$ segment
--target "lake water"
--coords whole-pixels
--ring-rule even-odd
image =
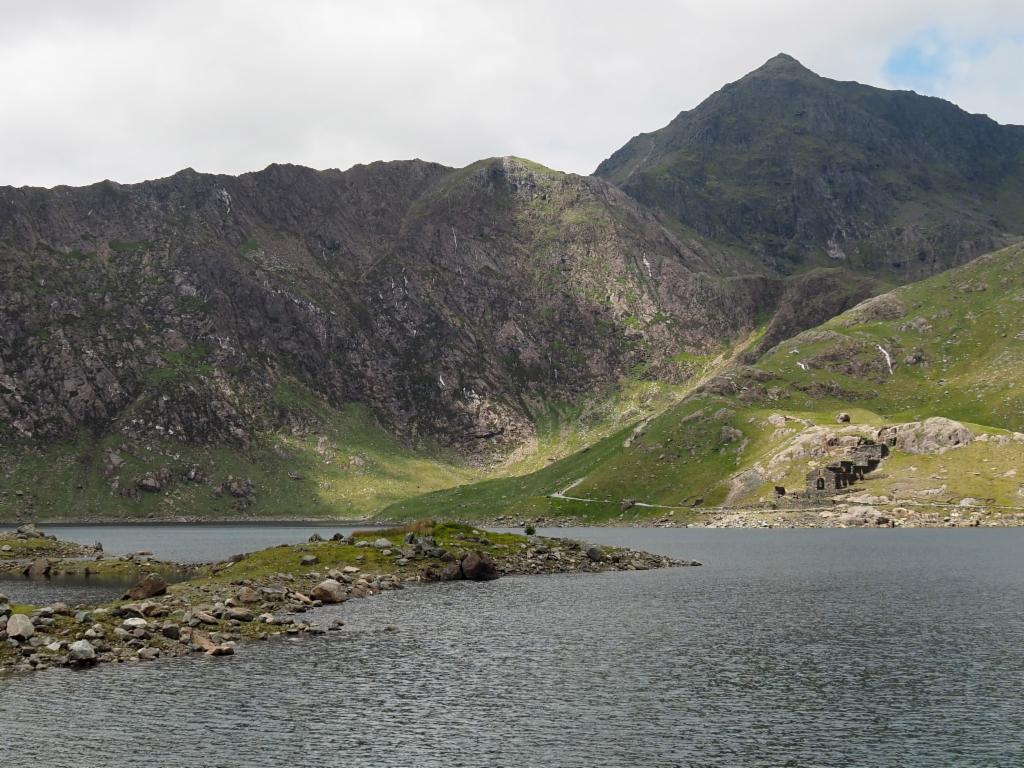
[[[371,526],[335,526],[291,524],[212,524],[192,525],[155,523],[124,525],[40,525],[41,529],[62,539],[90,545],[99,541],[108,555],[150,551],[155,558],[183,563],[213,562],[226,559],[234,554],[254,551],[279,544],[305,542],[315,532],[328,539],[336,532],[346,534],[356,530],[364,530]],[[99,602],[116,598],[134,583],[135,579],[75,575],[35,580],[30,580],[14,575],[0,574],[0,592],[13,601],[40,605],[62,600],[73,606],[80,603]]]
[[[370,766],[524,766],[919,767],[1024,766],[1024,530],[803,531],[578,529],[551,532],[702,560],[704,567],[615,574],[506,578],[495,582],[428,585],[321,610],[322,622],[344,616],[346,628],[323,636],[250,644],[229,659],[180,659],[83,671],[55,670],[0,679],[0,764],[7,766],[279,765]]]
[[[40,525],[41,529],[62,539],[90,545],[98,541],[103,544],[105,552],[109,554],[126,554],[141,551],[150,551],[158,559],[189,563],[210,562],[226,559],[235,554],[254,551],[284,543],[298,543],[306,541],[315,532],[328,539],[336,532],[346,534],[356,530],[365,530],[372,526],[333,526],[310,524],[196,524],[134,524],[130,525]]]

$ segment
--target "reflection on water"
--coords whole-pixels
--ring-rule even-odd
[[[134,524],[130,525],[41,525],[41,529],[62,539],[85,544],[102,543],[107,554],[124,554],[148,550],[158,559],[189,563],[212,562],[226,559],[235,554],[255,551],[280,544],[304,543],[315,532],[328,539],[337,531],[345,534],[372,526],[276,524]]]
[[[724,768],[888,766],[904,768],[1024,766],[1024,562],[1024,531],[669,531],[596,529],[555,533],[650,549],[703,561],[704,567],[641,572],[502,579],[496,582],[428,585],[321,610],[321,622],[344,616],[346,628],[323,636],[246,645],[232,659],[179,659],[144,665],[110,665],[84,674],[62,669],[0,681],[0,764],[45,766],[254,765],[303,764],[359,766],[706,766]]]
[[[0,592],[6,595],[12,602],[36,605],[47,605],[61,600],[71,605],[105,602],[119,597],[136,582],[136,578],[125,578],[120,576],[71,574],[32,579],[22,575],[0,575]]]
[[[32,578],[18,574],[0,573],[0,592],[14,602],[41,606],[61,601],[71,605],[104,602],[120,597],[143,576],[154,569],[140,566],[138,572],[127,574],[87,574],[83,571],[78,573],[64,573]],[[159,572],[170,584],[189,578],[188,570],[178,571],[160,567]]]

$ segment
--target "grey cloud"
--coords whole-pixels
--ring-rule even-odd
[[[637,132],[652,130],[782,50],[824,75],[885,85],[884,64],[889,52],[923,28],[939,26],[966,41],[998,39],[991,58],[959,64],[939,95],[954,98],[970,111],[986,111],[1002,122],[1024,122],[1024,107],[1014,73],[1024,68],[1024,48],[1007,36],[1024,28],[1024,10],[1019,3],[980,2],[970,9],[946,0],[891,2],[643,2],[472,2],[460,0],[373,2],[207,0],[203,2],[4,2],[0,31],[0,184],[83,184],[106,178],[127,182],[167,175],[189,165],[203,171],[239,173],[280,161],[341,168],[371,160],[419,157],[458,166],[489,155],[519,154],[560,169],[584,173]]]

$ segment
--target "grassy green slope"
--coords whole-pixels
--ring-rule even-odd
[[[116,434],[98,438],[83,432],[74,440],[41,445],[22,442],[0,447],[0,519],[117,519],[238,518],[252,516],[275,518],[362,518],[391,501],[477,478],[480,473],[461,464],[456,458],[435,449],[410,450],[380,427],[365,408],[353,405],[339,411],[316,404],[319,427],[299,434],[283,431],[259,435],[248,448],[189,445],[169,438],[162,441],[131,442]],[[254,487],[252,498],[237,498],[220,488],[230,477],[247,479]],[[165,473],[161,492],[138,491],[136,482],[148,473]],[[107,459],[108,451],[114,451],[124,464],[114,470]],[[199,470],[198,480],[188,479],[191,467]]]
[[[141,440],[116,433],[97,437],[83,430],[73,439],[54,443],[10,440],[0,443],[0,520],[91,520],[240,519],[255,517],[274,519],[365,519],[384,507],[426,493],[491,478],[525,475],[581,450],[637,420],[662,411],[682,396],[683,386],[630,376],[609,393],[575,405],[549,402],[535,404],[537,440],[501,464],[489,467],[472,466],[464,458],[430,445],[410,448],[379,425],[367,408],[352,404],[338,411],[292,380],[277,386],[274,401],[301,417],[302,428],[259,433],[249,446],[193,445],[173,439]],[[236,498],[220,487],[232,477],[249,481],[254,489],[251,497]],[[144,492],[137,482],[149,473],[159,477],[164,488],[159,492]],[[699,376],[711,359],[693,357],[681,362],[692,376]],[[108,457],[112,452],[123,464],[114,467]]]
[[[635,507],[623,514],[619,503],[626,498],[654,504],[688,506],[721,504],[729,494],[731,476],[764,464],[801,431],[815,425],[834,427],[836,411],[851,412],[855,425],[875,426],[941,416],[969,422],[976,432],[998,436],[1024,428],[1024,248],[1015,246],[981,258],[965,266],[864,302],[851,310],[770,350],[756,366],[736,366],[636,430],[623,430],[590,448],[525,477],[495,480],[403,501],[383,511],[384,518],[446,513],[468,518],[507,515],[570,515],[593,520],[663,514],[663,510]],[[975,495],[1007,503],[1018,498],[1014,463],[1024,455],[1017,443],[980,443],[936,457],[894,456],[888,463],[899,479],[872,480],[864,488],[882,490],[882,482],[924,486],[944,478],[950,496]],[[771,483],[760,482],[731,500],[753,501],[770,489]],[[787,482],[798,482],[806,466],[795,463],[781,467]],[[589,503],[549,498],[572,485],[566,495],[593,500]],[[789,418],[786,428],[778,428],[778,416]],[[882,349],[892,360],[891,372]]]

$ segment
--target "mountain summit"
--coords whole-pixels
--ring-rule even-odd
[[[999,125],[987,117],[969,114],[949,102],[911,92],[893,91],[820,77],[786,54],[779,54],[741,79],[722,88],[692,110],[682,112],[664,128],[635,137],[598,167],[596,175],[617,185],[664,217],[708,237],[749,250],[772,268],[786,274],[821,264],[841,265],[904,283],[966,261],[1024,234],[1024,127]]]
[[[0,505],[19,517],[73,513],[94,518],[263,515],[364,515],[401,498],[468,481],[504,460],[542,463],[570,445],[581,448],[624,424],[648,417],[735,360],[754,362],[773,346],[898,283],[940,270],[1024,233],[1024,128],[1004,127],[937,99],[823,79],[782,53],[658,131],[634,138],[589,177],[560,173],[518,157],[488,158],[459,169],[416,160],[323,171],[283,164],[235,177],[185,170],[165,179],[129,185],[106,182],[82,188],[0,188]],[[687,456],[701,447],[687,436]]]

